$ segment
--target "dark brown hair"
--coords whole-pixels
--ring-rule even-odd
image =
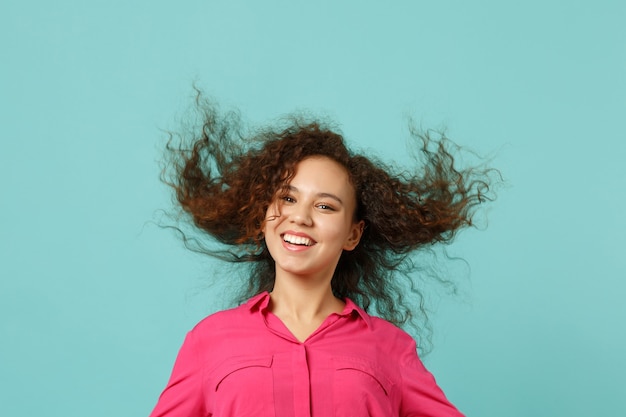
[[[291,117],[262,130],[250,131],[245,129],[237,112],[221,113],[215,103],[198,97],[197,104],[202,120],[202,129],[172,136],[167,146],[165,181],[173,187],[178,202],[197,228],[222,244],[221,250],[202,246],[186,232],[181,234],[189,248],[233,262],[247,262],[250,267],[249,284],[242,299],[273,288],[275,275],[274,262],[265,245],[262,232],[267,208],[292,177],[297,163],[310,156],[327,156],[345,167],[356,192],[357,200],[356,219],[365,221],[365,229],[359,244],[353,251],[343,251],[332,280],[332,288],[337,298],[349,297],[363,308],[400,326],[412,325],[418,329],[417,336],[422,352],[428,349],[431,331],[420,283],[424,276],[410,255],[428,249],[436,242],[451,242],[457,231],[472,224],[472,216],[477,205],[492,199],[489,188],[497,177],[497,171],[483,167],[457,167],[453,153],[460,149],[441,135],[435,141],[430,134],[411,130],[416,150],[415,167],[411,170],[399,171],[373,158],[352,152],[347,148],[341,135],[321,122]],[[450,284],[452,280],[437,276],[438,281]]]

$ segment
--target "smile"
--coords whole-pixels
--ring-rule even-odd
[[[283,240],[288,243],[291,244],[305,246],[311,246],[315,244],[316,242],[311,239],[306,237],[289,234],[287,234],[287,233],[283,235]]]

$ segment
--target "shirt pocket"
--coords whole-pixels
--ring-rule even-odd
[[[211,372],[209,376],[214,399],[213,407],[215,417],[230,416],[245,417],[249,416],[260,417],[275,417],[274,405],[273,372],[272,368],[273,356],[240,356],[226,359]]]
[[[333,397],[335,417],[380,417],[393,415],[392,411],[391,394],[394,384],[385,371],[381,369],[373,363],[365,359],[354,357],[336,357],[331,359],[333,364]]]

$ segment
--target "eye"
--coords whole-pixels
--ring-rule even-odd
[[[336,211],[335,208],[329,205],[324,203],[321,203],[317,205],[318,208],[322,210],[335,211]]]
[[[296,200],[292,197],[288,195],[282,197],[281,200],[287,203],[294,203],[295,201]]]

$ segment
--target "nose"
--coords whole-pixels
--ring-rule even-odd
[[[312,225],[312,219],[311,215],[310,210],[306,205],[302,204],[297,204],[290,209],[292,209],[291,216],[291,221],[299,225],[310,226]]]

